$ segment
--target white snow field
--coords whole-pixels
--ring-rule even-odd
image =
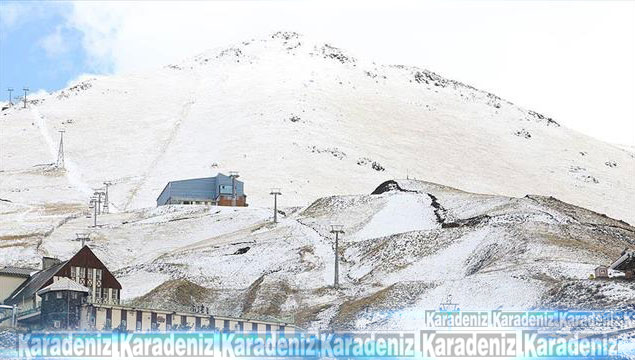
[[[0,175],[0,197],[17,203],[86,202],[88,191],[108,180],[114,182],[111,199],[116,210],[131,210],[154,205],[157,196],[168,181],[193,177],[214,176],[218,172],[239,171],[251,205],[270,206],[269,188],[282,187],[285,204],[303,206],[321,196],[370,192],[381,181],[409,176],[474,192],[518,196],[529,194],[549,195],[631,223],[635,222],[635,185],[631,178],[635,170],[635,154],[568,129],[551,119],[490,94],[412,66],[381,65],[355,57],[335,47],[291,33],[277,33],[265,38],[248,40],[223,49],[212,50],[185,61],[146,73],[83,79],[72,87],[34,99],[26,110],[17,105],[0,113]],[[55,162],[60,129],[65,130],[66,174],[53,175],[36,166]]]
[[[90,246],[123,283],[122,297],[134,304],[170,308],[205,303],[217,314],[293,319],[302,326],[340,328],[404,327],[420,309],[434,309],[450,295],[462,308],[521,309],[546,306],[566,308],[632,308],[632,283],[587,280],[595,267],[615,259],[624,248],[635,245],[635,230],[625,222],[635,222],[634,153],[559,126],[555,121],[494,96],[415,67],[380,65],[356,59],[342,50],[286,32],[261,39],[253,39],[147,73],[86,79],[67,89],[29,101],[27,110],[15,105],[0,112],[0,265],[37,266],[43,254],[67,259],[80,248],[75,233],[90,231]],[[173,206],[155,208],[155,199],[168,181],[212,175],[236,169],[245,183],[249,207]],[[97,229],[86,215],[89,195],[105,181],[111,181],[111,213],[99,216]],[[342,224],[345,230],[340,247],[341,290],[331,289],[334,261],[331,224]],[[270,187],[282,187],[280,223],[272,224]],[[55,169],[59,130],[65,130],[65,170]]]
[[[597,265],[610,263],[624,248],[635,245],[635,228],[625,223],[548,197],[532,196],[517,198],[469,193],[436,184],[410,180],[384,182],[372,195],[333,196],[319,199],[304,208],[283,208],[278,225],[271,222],[271,210],[257,207],[239,208],[204,206],[169,206],[103,215],[100,227],[90,229],[91,247],[123,284],[122,296],[129,304],[172,309],[204,303],[216,314],[293,320],[310,328],[402,328],[416,322],[423,309],[436,309],[449,295],[464,309],[528,309],[548,306],[580,309],[631,308],[635,284],[618,280],[600,281],[587,280]],[[47,233],[21,241],[6,238],[0,265],[13,264],[36,266],[37,255],[53,255],[68,259],[81,245],[73,240],[76,232],[86,230],[92,220],[78,215],[52,225]],[[334,245],[330,224],[343,224],[346,232],[340,240],[340,289],[333,289]],[[37,230],[40,224],[39,218],[24,217],[24,222]],[[2,216],[16,216],[7,209]]]

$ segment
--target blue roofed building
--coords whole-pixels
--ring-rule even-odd
[[[206,205],[235,206],[247,206],[243,183],[235,178],[238,176],[228,176],[220,173],[213,177],[181,180],[169,182],[165,187],[157,199],[157,206],[173,204],[188,205],[193,205],[197,204]]]

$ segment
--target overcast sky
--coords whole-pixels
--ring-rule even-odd
[[[207,49],[254,37],[261,37],[278,30],[296,31],[345,49],[358,57],[383,63],[421,66],[445,76],[494,93],[514,103],[541,112],[574,129],[609,142],[635,145],[635,2],[577,1],[425,1],[409,2],[387,1],[288,1],[179,2],[161,1],[117,2],[0,2],[0,88],[29,86],[33,89],[57,90],[82,73],[128,73],[160,66],[186,58]]]

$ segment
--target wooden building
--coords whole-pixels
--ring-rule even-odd
[[[17,305],[20,313],[24,314],[17,320],[26,323],[30,321],[40,323],[41,303],[42,299],[38,292],[51,285],[58,280],[66,278],[88,288],[86,301],[90,302],[119,304],[121,285],[105,266],[90,249],[87,245],[67,261],[56,261],[51,258],[43,259],[43,269],[28,276],[4,301],[4,305]]]
[[[193,312],[172,311],[164,309],[149,309],[120,305],[121,285],[114,276],[88,247],[84,247],[66,262],[51,258],[42,259],[43,269],[29,275],[20,275],[21,281],[6,299],[5,304],[18,306],[17,324],[31,328],[110,331],[115,330],[132,332],[167,331],[173,330],[186,331],[191,330],[237,332],[267,332],[292,333],[297,328],[292,324],[272,321],[234,318]]]

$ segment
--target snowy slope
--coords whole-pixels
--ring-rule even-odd
[[[530,196],[519,198],[471,193],[432,183],[412,180],[383,182],[372,194],[324,197],[303,208],[284,208],[278,224],[271,224],[271,210],[257,207],[229,208],[206,206],[169,206],[103,215],[100,227],[91,229],[91,247],[123,284],[122,298],[139,305],[175,309],[203,303],[217,314],[291,319],[310,327],[349,328],[408,328],[422,309],[434,309],[450,295],[464,309],[526,309],[547,306],[578,309],[631,307],[635,286],[628,282],[607,282],[586,280],[597,265],[610,263],[624,248],[635,246],[635,228],[627,224],[550,197]],[[83,216],[60,218],[56,212],[44,217],[45,210],[34,208],[40,215],[22,217],[23,224],[47,232],[20,239],[3,238],[1,264],[36,265],[38,255],[53,255],[68,259],[81,245],[73,240],[75,233],[86,229],[91,220]],[[345,231],[340,243],[340,290],[332,290],[334,254],[330,224],[343,224]],[[15,205],[5,204],[2,213],[5,220],[23,215]]]
[[[238,170],[252,205],[270,205],[269,187],[282,187],[284,204],[303,206],[321,196],[369,192],[380,182],[390,178],[414,177],[475,192],[519,196],[530,193],[550,196],[634,223],[635,186],[631,178],[635,168],[634,153],[574,132],[537,113],[519,107],[495,96],[414,67],[382,65],[356,58],[339,49],[292,33],[279,33],[266,38],[249,40],[224,49],[212,50],[183,62],[142,74],[89,78],[72,87],[31,101],[27,110],[16,106],[0,113],[0,197],[27,206],[39,206],[46,203],[85,204],[92,189],[107,180],[114,182],[111,199],[116,210],[132,210],[151,206],[167,181]],[[67,172],[54,171],[45,165],[55,161],[59,130],[64,128]],[[425,230],[427,219],[413,226]]]

